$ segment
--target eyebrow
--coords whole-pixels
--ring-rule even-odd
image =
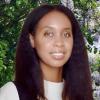
[[[46,28],[55,29],[51,26],[45,26],[43,27],[41,28]],[[65,27],[62,29],[67,30],[71,30],[71,28],[69,27]]]

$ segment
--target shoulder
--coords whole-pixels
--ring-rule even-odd
[[[9,82],[7,83],[3,86],[0,88],[0,100],[19,100],[18,92],[17,91],[16,87],[13,82]]]

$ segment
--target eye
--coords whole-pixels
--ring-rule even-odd
[[[53,37],[54,35],[54,33],[52,32],[45,32],[44,35],[46,37]]]
[[[71,34],[68,32],[64,32],[64,37],[67,38],[71,37]]]

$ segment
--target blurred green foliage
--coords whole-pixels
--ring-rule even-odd
[[[47,3],[56,4],[60,3],[60,0],[11,0],[11,2],[9,4],[3,3],[0,2],[0,86],[1,86],[8,81],[13,80],[14,78],[14,74],[15,58],[16,46],[21,29],[26,16],[33,8],[38,6],[39,4],[43,3]],[[95,0],[73,0],[74,2],[75,10],[76,8],[81,10],[81,13],[79,14],[76,10],[75,12],[78,17],[78,20],[82,19],[84,23],[83,22],[82,28],[84,35],[86,38],[89,44],[93,45],[93,40],[91,35],[89,34],[87,30],[88,30],[88,25],[86,23],[85,19],[88,13],[87,14],[88,9],[95,9],[97,5]],[[82,16],[79,16],[80,14]],[[96,66],[98,66],[97,64]],[[100,66],[100,63],[99,64]]]
[[[91,64],[91,68],[92,72],[95,71],[99,72],[100,74],[100,57],[98,55],[95,59],[95,61]]]

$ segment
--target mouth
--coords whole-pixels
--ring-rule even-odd
[[[64,57],[64,52],[52,52],[51,54],[54,59],[58,60],[62,60]]]

